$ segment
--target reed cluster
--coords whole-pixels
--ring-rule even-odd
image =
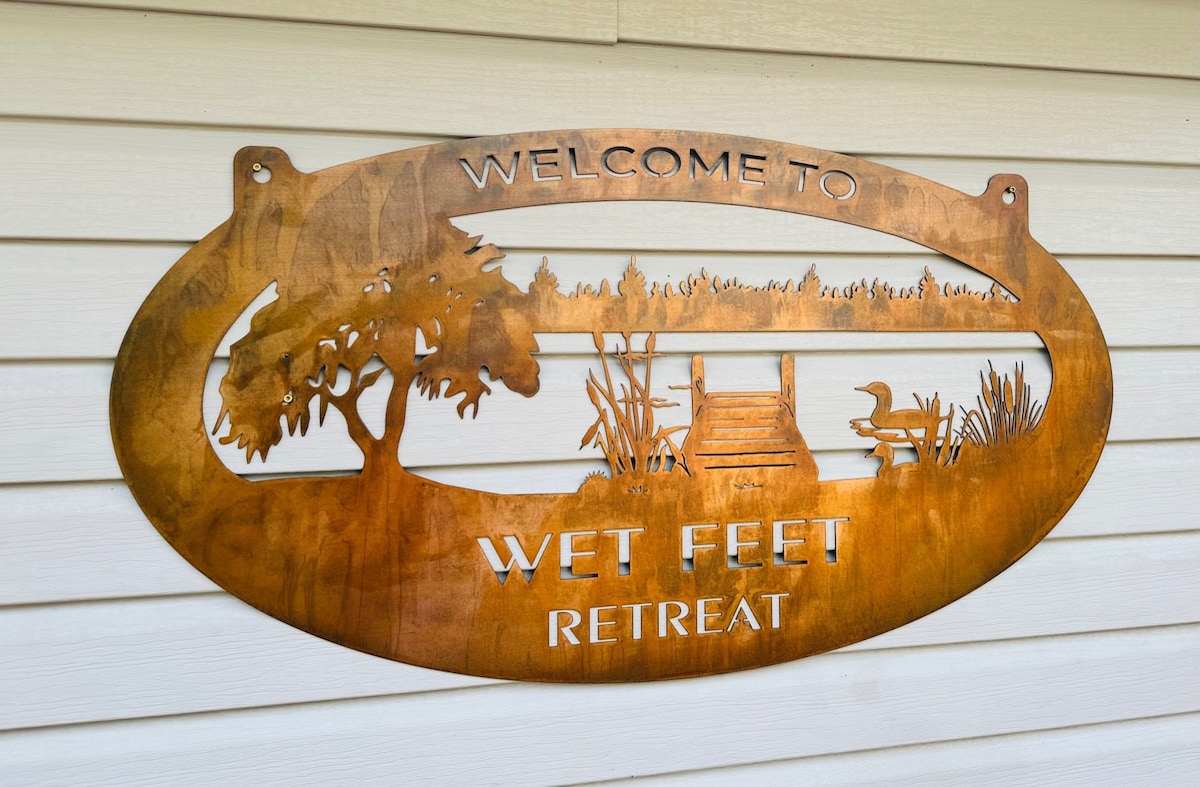
[[[964,420],[961,430],[963,437],[975,446],[988,447],[1007,444],[1032,433],[1038,425],[1044,412],[1044,407],[1032,398],[1030,385],[1023,380],[1023,363],[1016,364],[1013,381],[1006,373],[1003,377],[999,376],[990,362],[987,376],[980,372],[981,394],[977,399],[977,407],[969,411],[963,410]]]
[[[605,351],[603,334],[595,331],[593,338],[603,366],[603,384],[592,371],[586,384],[588,396],[597,412],[597,419],[588,429],[581,442],[581,448],[591,445],[602,449],[613,477],[627,473],[654,473],[686,468],[683,454],[670,436],[688,426],[663,427],[655,425],[654,410],[679,404],[650,394],[654,358],[662,356],[655,353],[655,334],[651,332],[645,342],[645,351],[633,351],[630,345],[631,333],[622,333],[624,347],[617,346],[612,354],[624,379],[615,384],[609,356]]]

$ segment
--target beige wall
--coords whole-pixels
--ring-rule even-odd
[[[585,782],[636,776],[692,783],[1192,783],[1200,774],[1200,424],[1191,411],[1200,394],[1200,65],[1197,4],[1188,2],[621,2],[319,3],[197,1],[0,5],[0,331],[0,571],[0,777],[0,783]],[[1090,487],[1048,540],[990,584],[938,613],[871,641],[788,665],[696,680],[599,688],[503,683],[421,670],[339,648],[266,617],[217,589],[160,540],[121,482],[108,435],[107,397],[113,357],[135,308],[168,266],[231,211],[230,159],[243,144],[280,145],[304,171],[447,138],[522,130],[597,126],[687,128],[777,139],[872,158],[976,194],[996,172],[1020,172],[1030,183],[1031,231],[1074,275],[1098,313],[1112,351],[1116,396],[1110,441]],[[924,249],[873,233],[788,215],[677,205],[562,206],[461,220],[509,252],[504,272],[522,284],[545,254],[564,284],[617,276],[632,252],[653,275],[679,277],[700,269],[749,279],[794,276],[816,263],[828,284],[878,276],[908,286],[937,258]],[[1018,337],[908,337],[877,343],[844,336],[764,340],[724,368],[730,382],[762,375],[781,348],[798,350],[803,429],[824,468],[851,467],[865,450],[843,426],[841,391],[868,374],[919,382],[956,362],[972,370],[988,360],[1041,362],[1037,349]],[[402,447],[427,475],[484,488],[568,487],[594,466],[576,447],[587,422],[567,405],[550,415],[501,390],[483,402],[478,422],[459,423],[445,402],[421,407]],[[279,446],[272,472],[353,467],[355,452],[332,430]],[[589,346],[548,346],[546,389],[577,385]]]

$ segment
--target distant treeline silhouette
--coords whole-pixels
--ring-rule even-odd
[[[916,285],[899,288],[877,278],[869,283],[865,278],[841,287],[824,285],[817,273],[817,265],[813,263],[799,281],[790,278],[785,281],[772,280],[763,287],[740,282],[737,278],[711,277],[703,267],[699,275],[690,275],[676,286],[652,282],[648,287],[645,275],[637,267],[636,257],[632,257],[617,287],[616,297],[649,299],[699,298],[731,292],[794,295],[807,300],[823,300],[888,299],[911,300],[928,298],[967,299],[983,302],[1017,303],[1018,299],[995,282],[988,291],[973,290],[966,285],[939,284],[927,265],[924,269],[924,276]],[[598,285],[579,283],[574,290],[564,295],[558,291],[558,278],[550,271],[548,260],[545,256],[528,291],[535,295],[556,295],[569,298],[600,298],[615,297],[607,278]]]

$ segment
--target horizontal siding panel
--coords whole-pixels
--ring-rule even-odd
[[[517,2],[496,2],[492,0],[458,0],[448,3],[432,3],[419,0],[360,0],[332,3],[325,0],[256,0],[252,3],[228,0],[72,0],[57,4],[179,12],[201,15],[227,16],[402,28],[541,39],[606,43],[615,43],[618,30],[617,0],[521,0]]]
[[[260,0],[251,6],[232,0],[74,0],[57,4],[181,12],[207,15],[320,22],[599,43],[616,42],[619,28],[621,41],[696,47],[1051,68],[1189,77],[1200,76],[1200,55],[1190,35],[1200,24],[1200,15],[1192,2],[1158,2],[1149,10],[1135,2],[1096,3],[1076,0],[1047,4],[1026,0],[1003,3],[976,0],[967,4],[946,0],[882,9],[863,0],[806,2],[801,12],[752,0],[702,0],[684,5],[643,0],[584,0],[513,2],[478,0],[439,5],[406,0],[397,3],[374,0],[335,4],[313,0]]]
[[[881,5],[869,0],[806,0],[801,7],[758,0],[692,0],[686,4],[640,0],[620,0],[620,40],[686,46],[1022,66],[1200,77],[1200,52],[1194,37],[1200,26],[1200,10],[1195,3],[1178,0],[1148,4],[1131,0],[1097,3],[1090,0],[1059,0],[1050,4],[1036,0],[939,0]]]
[[[0,605],[8,605],[213,592],[217,587],[189,565],[156,533],[122,482],[77,484],[0,486]],[[1200,473],[1200,441],[1176,441],[1141,443],[1115,443],[1106,447],[1091,481],[1063,520],[1050,534],[1049,539],[1128,535],[1191,530],[1197,526],[1192,512],[1200,509],[1200,486],[1193,482]],[[531,478],[562,475],[564,487],[583,478],[590,467],[574,463],[532,466],[523,465],[435,468],[440,481],[474,487],[485,481],[518,492]]]
[[[6,631],[5,680],[22,687],[0,698],[0,729],[4,729],[298,703],[356,697],[427,692],[488,684],[494,681],[401,664],[336,645],[282,623],[221,592],[200,596],[0,610]]]
[[[0,12],[0,115],[473,136],[540,128],[583,127],[686,127],[696,123],[698,102],[720,109],[707,114],[709,130],[802,141],[814,147],[887,153],[1188,163],[1200,161],[1193,86],[1186,80],[1103,74],[708,50],[632,44],[609,47],[448,34],[6,3]]]
[[[0,425],[0,436],[9,449],[0,459],[0,483],[113,479],[119,476],[108,426],[108,397],[112,365],[90,361],[59,364],[11,362],[0,365],[0,408],[11,417]],[[460,420],[452,403],[426,400],[412,391],[401,459],[408,466],[476,464],[481,456],[498,463],[581,459],[578,442],[595,416],[582,393],[589,360],[568,357],[558,362],[552,375],[544,363],[541,390],[536,399],[526,399],[499,385],[482,405],[479,420]],[[974,372],[993,360],[998,370],[1010,369],[1019,352],[950,351],[927,357],[927,364],[959,371],[952,378],[961,395],[922,378],[918,355],[853,353],[819,356],[820,376],[806,377],[804,357],[797,358],[798,421],[811,451],[865,450],[870,444],[846,426],[849,419],[868,415],[870,398],[849,399],[845,394],[873,379],[889,381],[905,400],[910,390],[930,394],[936,387],[945,403],[973,404],[978,383]],[[1200,436],[1200,424],[1190,417],[1190,406],[1200,395],[1200,350],[1113,350],[1115,401],[1109,441],[1175,439]],[[361,467],[361,458],[332,409],[324,427],[283,441],[272,450],[270,464],[243,465],[232,445],[223,454],[238,472],[307,472]],[[773,356],[738,357],[720,378],[731,382],[770,374]],[[208,381],[214,392],[223,362],[215,361]],[[670,358],[687,380],[687,355]],[[658,419],[665,425],[674,417],[687,420],[680,407]],[[219,409],[219,395],[210,396],[212,423]],[[719,379],[709,368],[710,388]],[[1026,366],[1030,378],[1037,367]]]
[[[479,684],[480,680],[399,665],[325,642],[266,616],[222,593],[191,597],[22,607],[0,610],[0,628],[8,632],[5,670],[11,685],[0,702],[0,729],[4,729],[295,703],[348,697],[419,692]],[[1116,538],[1058,540],[1042,544],[993,581],[956,602],[913,623],[850,647],[849,651],[889,649],[1195,623],[1200,619],[1200,532]]]
[[[112,124],[0,120],[0,171],[7,173],[0,217],[0,238],[124,241],[196,241],[227,219],[232,209],[232,157],[239,148],[254,144],[276,145],[286,150],[304,172],[442,140],[429,137],[284,132],[279,130],[177,128]],[[1014,171],[1030,182],[1031,233],[1055,255],[1196,255],[1200,227],[1200,174],[1195,167],[874,156],[875,160],[973,194],[982,193],[991,176]],[[762,210],[681,203],[616,203],[519,209],[460,219],[459,224],[508,247],[566,249],[888,252],[920,251],[922,247],[884,234],[829,221]],[[776,138],[801,144],[816,144],[802,129],[789,129]],[[678,125],[694,126],[690,116]]]
[[[851,649],[893,648],[1130,628],[1200,622],[1200,532],[1076,540],[1057,540],[1043,543],[987,585],[916,622],[855,645]]]
[[[869,787],[991,785],[1014,787],[1116,787],[1194,785],[1200,777],[1200,714],[1182,715],[949,742],[764,763],[755,765],[606,782],[601,784],[684,785],[691,787],[778,784]]]
[[[162,539],[140,510],[124,482],[65,484],[46,486],[0,486],[0,605],[37,603],[139,596],[216,592],[219,588],[193,568]]]
[[[232,210],[233,155],[243,146],[270,145],[284,148],[300,171],[312,171],[379,154],[445,141],[445,137],[366,134],[320,134],[271,129],[227,129],[23,120],[0,120],[0,165],[7,174],[9,186],[2,198],[6,209],[0,213],[0,236],[25,238],[56,237],[67,239],[196,241],[228,218]]]
[[[20,731],[0,738],[0,753],[9,779],[21,784],[73,783],[172,784],[205,781],[268,784],[396,781],[466,784],[511,781],[545,784],[575,782],[754,763],[787,754],[800,757],[1195,712],[1200,704],[1200,663],[1195,659],[1200,627],[1192,626],[979,644],[829,654],[771,668],[708,678],[613,687],[504,684],[460,691],[301,705],[255,710]],[[864,724],[863,707],[869,697],[870,721]]]
[[[188,247],[174,244],[85,244],[0,242],[0,271],[8,283],[0,292],[0,335],[22,337],[0,348],[0,359],[110,359],[116,355],[128,324],[147,293]],[[1195,306],[1200,286],[1200,258],[1154,259],[1126,258],[1069,258],[1062,261],[1095,310],[1110,347],[1200,346],[1200,311]],[[713,274],[763,278],[759,270],[785,271],[797,276],[815,263],[827,284],[847,284],[858,279],[879,277],[907,285],[916,280],[923,265],[938,267],[939,258],[929,255],[879,257],[811,255],[689,254],[637,253],[639,267],[654,277],[671,275],[673,279],[705,269]],[[824,340],[830,349],[865,346],[919,349],[937,347],[1014,347],[1015,337],[998,334],[845,334],[757,335],[755,347],[768,352],[779,346],[813,345]],[[598,287],[601,278],[618,279],[629,258],[620,253],[512,249],[503,265],[504,274],[524,289],[531,280],[543,254],[549,258],[563,290],[569,290],[571,281],[585,280]],[[955,282],[968,278],[955,272],[938,279]],[[553,345],[550,336],[542,336],[543,350]]]

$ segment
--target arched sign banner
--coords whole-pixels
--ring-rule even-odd
[[[117,457],[138,504],[172,547],[217,584],[271,616],[336,643],[410,664],[481,676],[559,682],[638,681],[713,674],[788,661],[863,640],[928,614],[983,585],[1031,549],[1064,515],[1097,465],[1111,417],[1112,383],[1108,350],[1093,311],[1065,270],[1028,232],[1026,183],[1015,175],[996,175],[977,197],[879,164],[797,145],[716,134],[651,130],[578,130],[471,139],[387,154],[312,173],[298,172],[278,148],[245,148],[234,158],[234,214],[181,258],[153,289],[126,332],[111,386],[111,423]],[[702,202],[790,212],[864,227],[921,244],[991,277],[991,289],[941,288],[929,276],[917,286],[823,287],[812,272],[753,287],[703,272],[672,282],[652,281],[632,263],[621,281],[562,292],[549,262],[519,285],[494,266],[502,250],[459,229],[459,218],[508,208],[622,200]],[[659,348],[675,333],[778,332],[1020,332],[1039,337],[1053,369],[1049,392],[1035,396],[1019,365],[963,369],[978,395],[970,406],[948,407],[934,391],[915,391],[869,373],[835,394],[860,404],[861,416],[837,426],[874,458],[864,478],[823,478],[798,424],[794,356],[778,356],[779,384],[748,392],[708,381],[702,353],[686,359],[691,377],[671,380],[684,421],[665,425]],[[596,417],[577,439],[603,466],[570,492],[504,494],[430,480],[402,466],[400,446],[411,398],[442,397],[464,417],[497,385],[537,401],[541,370],[537,336],[581,333],[596,345],[595,362],[573,393]],[[363,456],[361,473],[245,479],[227,466],[209,441],[214,426],[250,460],[302,435],[334,412]],[[222,337],[272,284],[276,294],[233,342],[219,386],[219,423],[204,420],[205,383]],[[370,428],[358,404],[390,382],[382,425]]]

